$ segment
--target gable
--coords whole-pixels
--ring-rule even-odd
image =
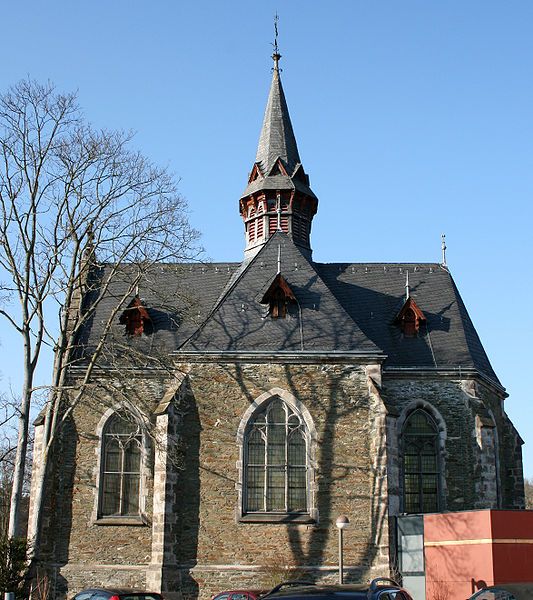
[[[361,352],[380,353],[379,348],[367,338],[330,291],[312,265],[302,254],[286,234],[277,232],[246,267],[200,328],[180,349],[184,351],[282,351]],[[296,308],[289,313],[286,319],[268,319],[268,307],[261,303],[278,270],[278,257],[281,252],[281,272],[296,300]]]

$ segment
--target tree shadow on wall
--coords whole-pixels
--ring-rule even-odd
[[[52,448],[49,459],[50,471],[47,475],[44,492],[44,502],[43,509],[45,516],[42,520],[41,542],[35,564],[31,565],[30,576],[33,580],[32,585],[47,583],[50,587],[50,593],[57,598],[66,598],[69,590],[68,582],[59,572],[69,561],[69,550],[72,532],[74,490],[90,483],[94,487],[94,475],[92,471],[77,473],[77,447],[81,440],[72,416],[65,421],[57,441]]]
[[[179,450],[180,471],[178,475],[173,511],[176,520],[175,553],[177,562],[181,572],[179,587],[183,600],[196,599],[199,593],[199,582],[192,577],[189,569],[197,565],[198,553],[200,491],[200,439],[202,428],[200,421],[196,399],[189,387],[186,394],[186,404],[183,410],[184,415],[180,424],[178,424],[176,440],[183,451]]]
[[[384,543],[383,536],[387,534],[389,525],[383,499],[386,488],[386,473],[383,467],[386,459],[384,417],[382,428],[377,428],[375,446],[378,450],[374,457],[370,448],[360,457],[355,452],[343,462],[338,461],[338,424],[357,418],[357,414],[362,408],[366,418],[365,404],[370,400],[368,394],[359,399],[340,396],[339,391],[353,374],[351,369],[343,369],[327,375],[327,382],[307,379],[306,399],[302,398],[301,382],[296,381],[293,365],[283,365],[285,387],[296,398],[304,403],[314,417],[320,416],[320,427],[318,427],[315,477],[316,491],[316,505],[319,515],[319,522],[303,531],[297,523],[286,523],[278,526],[287,537],[292,559],[290,565],[296,574],[312,580],[322,579],[321,572],[311,568],[330,564],[334,570],[337,561],[336,540],[338,531],[335,526],[336,516],[350,510],[344,506],[355,504],[370,513],[366,539],[357,540],[357,565],[346,563],[345,582],[365,581]],[[235,365],[234,369],[227,367],[225,373],[230,374],[249,403],[253,402],[257,395],[251,387],[245,371],[241,365]],[[347,496],[339,497],[338,484],[351,479],[363,479],[366,483],[359,486],[359,491],[343,491]],[[351,539],[356,531],[352,527],[345,536],[345,550],[350,554]],[[357,429],[365,436],[370,436],[368,422],[356,424]],[[264,388],[269,390],[273,381],[264,381]],[[258,560],[262,560],[260,547],[257,553]],[[357,516],[348,514],[351,519]],[[336,539],[331,541],[332,534]]]
[[[330,536],[339,534],[334,522],[340,513],[348,512],[342,506],[355,500],[359,503],[370,503],[370,525],[368,535],[360,552],[356,569],[346,561],[345,582],[357,582],[366,577],[379,552],[382,534],[388,523],[380,501],[383,496],[385,478],[379,469],[375,469],[367,464],[357,464],[357,458],[355,454],[349,458],[349,464],[338,462],[335,458],[338,452],[337,425],[361,408],[361,403],[351,403],[349,398],[338,399],[337,392],[349,374],[344,372],[341,376],[335,375],[335,381],[328,381],[327,390],[313,383],[312,395],[316,401],[312,412],[322,411],[324,425],[322,431],[318,432],[317,465],[316,471],[317,485],[317,504],[319,512],[319,523],[312,529],[308,540],[305,540],[298,527],[288,527],[287,533],[295,566],[304,571],[307,565],[323,565],[328,561],[327,549]],[[353,478],[358,473],[368,479],[368,493],[354,493],[343,499],[335,499],[337,486],[343,481]],[[289,390],[297,399],[300,395],[289,366],[285,366],[286,379],[289,384]],[[375,464],[381,464],[384,458],[384,439],[376,445],[380,449]],[[345,536],[345,550],[349,553],[350,539],[350,529]],[[307,574],[315,580],[321,576],[314,570]],[[372,463],[371,451],[362,459]],[[368,427],[363,430],[369,435]],[[354,515],[347,515],[353,520]],[[337,511],[333,513],[335,504]]]

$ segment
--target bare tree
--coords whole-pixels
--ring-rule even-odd
[[[15,407],[6,394],[0,394],[0,538],[7,536],[9,511],[16,443],[13,433],[13,429],[12,425],[15,421],[16,411]]]
[[[524,485],[525,483],[525,495],[526,509],[533,509],[533,478],[525,478]]]
[[[84,400],[99,358],[102,354],[116,318],[130,300],[145,272],[156,263],[189,260],[198,254],[197,233],[189,226],[185,201],[177,192],[175,180],[167,171],[156,167],[139,153],[130,150],[131,133],[96,131],[84,121],[74,94],[58,94],[53,86],[23,80],[0,97],[0,274],[5,280],[0,286],[0,314],[21,336],[23,352],[23,381],[18,417],[18,437],[10,509],[9,536],[19,535],[19,518],[30,411],[36,392],[35,373],[46,345],[53,349],[54,359],[52,379],[44,409],[44,433],[35,458],[39,465],[37,486],[33,484],[34,504],[32,531],[39,535],[44,486],[51,448],[64,423],[76,406]],[[108,302],[98,339],[88,353],[83,351],[82,333],[104,299]],[[75,365],[78,375],[76,389],[68,387],[68,374]],[[96,285],[92,278],[95,270],[105,264],[105,278]],[[121,277],[120,294],[115,294],[109,306],[110,288]]]

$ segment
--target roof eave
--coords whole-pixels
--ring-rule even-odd
[[[338,362],[359,364],[376,363],[381,364],[386,360],[387,355],[379,351],[285,351],[255,351],[251,350],[243,351],[207,351],[177,350],[171,353],[174,358],[194,362],[211,362],[215,359],[224,362],[256,362],[260,360],[276,363],[307,363],[324,362],[333,363]]]

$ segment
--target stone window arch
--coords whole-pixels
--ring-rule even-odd
[[[282,389],[274,388],[254,401],[241,420],[237,440],[240,446],[239,476],[239,510],[241,518],[248,521],[294,521],[305,522],[316,519],[314,478],[316,433],[308,410],[290,394]]]
[[[406,414],[401,425],[401,448],[402,496],[403,512],[410,513],[419,513],[438,512],[443,510],[444,487],[443,482],[443,429],[436,418],[426,407],[418,406]]]
[[[111,411],[100,429],[100,471],[98,485],[98,518],[123,518],[140,517],[142,510],[141,502],[142,492],[142,478],[145,454],[143,435],[140,424],[136,418],[123,412]]]

